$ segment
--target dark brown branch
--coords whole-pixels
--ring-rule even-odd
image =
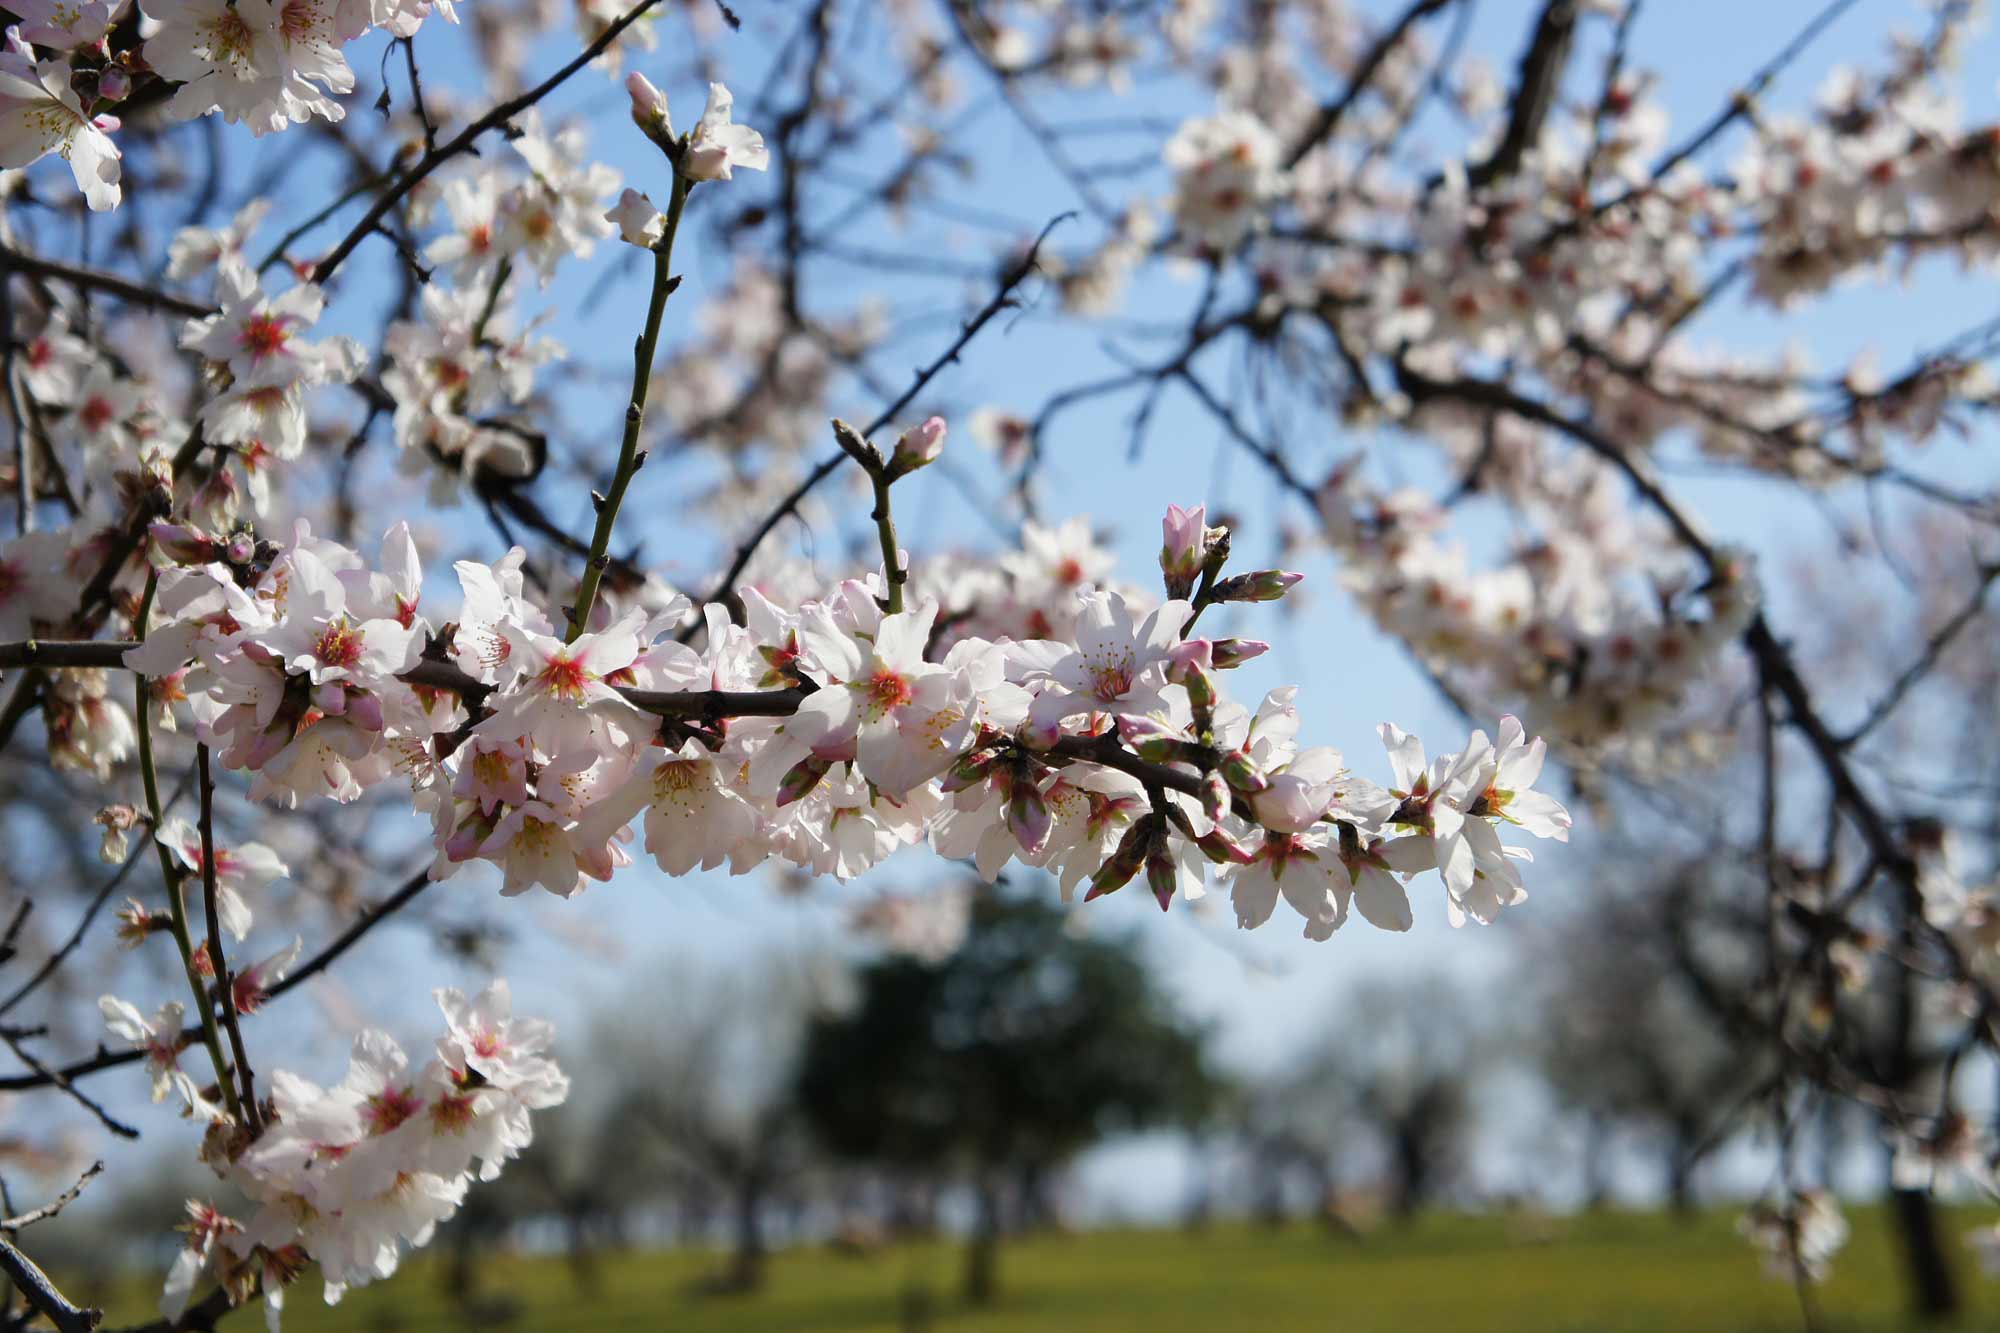
[[[15,911],[4,934],[0,936],[0,966],[15,957],[17,940],[24,925],[33,908],[33,900],[24,898]]]
[[[91,1333],[102,1320],[102,1310],[78,1307],[60,1292],[36,1264],[4,1237],[0,1237],[0,1269],[33,1306],[61,1333]]]
[[[266,999],[274,999],[295,988],[327,968],[384,919],[398,911],[418,896],[433,883],[427,868],[411,875],[393,894],[365,912],[344,931],[303,965],[290,971],[284,979],[268,989]]]
[[[79,1071],[75,1066],[59,1069],[51,1067],[25,1048],[11,1030],[0,1027],[0,1039],[16,1057],[34,1073],[27,1076],[16,1076],[0,1082],[0,1087],[56,1087],[89,1112],[109,1131],[122,1138],[137,1139],[140,1135],[135,1128],[114,1118],[99,1104],[74,1086],[72,1079],[78,1072],[87,1073],[88,1069]],[[136,1050],[130,1053],[130,1059],[143,1058],[144,1052]]]
[[[1857,0],[1834,0],[1823,9],[1776,55],[1756,72],[1747,84],[1691,138],[1668,152],[1652,167],[1645,184],[1639,185],[1597,207],[1594,211],[1598,215],[1628,202],[1649,190],[1674,168],[1699,153],[1739,119],[1749,114],[1757,97],[1816,40],[1820,34],[1854,4]]]
[[[1536,145],[1557,96],[1570,54],[1578,15],[1578,0],[1545,0],[1538,23],[1520,60],[1508,123],[1491,156],[1468,171],[1468,182],[1474,189],[1507,177],[1518,170],[1527,151]]]
[[[380,922],[409,903],[433,883],[425,869],[411,876],[394,894],[364,914],[305,964],[289,973],[286,978],[268,990],[266,999],[275,999],[330,966]],[[35,1074],[0,1078],[0,1091],[17,1091],[57,1085],[82,1100],[70,1081],[102,1070],[133,1064],[145,1058],[145,1052],[138,1049],[111,1051],[100,1048],[95,1055],[56,1070],[16,1049]],[[200,1027],[187,1027],[181,1034],[184,1043],[200,1039]],[[136,1138],[135,1130],[109,1122],[117,1133]],[[104,1119],[102,1111],[85,1102]]]
[[[1287,154],[1284,163],[1287,169],[1294,167],[1316,146],[1332,136],[1351,107],[1370,87],[1381,66],[1419,21],[1460,0],[1416,0],[1401,16],[1363,55],[1341,96],[1323,106],[1312,124]]]
[[[103,292],[135,305],[194,318],[205,317],[214,313],[213,307],[167,293],[113,273],[66,264],[33,256],[11,248],[0,247],[0,260],[8,269],[65,283],[81,290]]]
[[[1828,784],[1834,803],[1859,834],[1872,862],[1895,886],[1908,921],[1947,956],[1952,978],[1970,986],[1981,998],[1981,1023],[1990,1027],[2000,1006],[1989,986],[1979,978],[1955,942],[1925,922],[1915,859],[1900,833],[1898,821],[1887,815],[1856,778],[1846,746],[1820,716],[1814,695],[1761,611],[1754,616],[1742,635],[1743,645],[1757,666],[1762,684],[1784,702],[1788,723],[1803,736]],[[1399,365],[1397,378],[1412,398],[1441,397],[1495,408],[1559,431],[1619,469],[1649,507],[1665,519],[1681,543],[1702,560],[1712,574],[1721,572],[1722,558],[1662,487],[1641,469],[1630,453],[1586,423],[1570,418],[1499,383],[1476,380],[1435,381]]]
[[[217,1286],[201,1300],[191,1305],[175,1320],[157,1319],[142,1325],[127,1326],[110,1333],[213,1333],[222,1318],[241,1306],[232,1301],[228,1287]],[[242,1303],[246,1306],[256,1299],[258,1294],[254,1292]]]

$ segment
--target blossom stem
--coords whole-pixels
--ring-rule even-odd
[[[211,963],[218,1000],[242,1092],[242,1103],[247,1125],[254,1134],[261,1129],[253,1075],[247,1057],[235,1001],[233,979],[227,967],[221,942],[213,826],[213,803],[214,785],[210,770],[210,749],[204,742],[196,744],[199,799],[198,830],[201,844],[203,892],[208,955]]]
[[[890,505],[890,480],[884,471],[879,470],[870,478],[874,489],[875,504],[870,516],[876,523],[884,564],[886,587],[886,611],[890,614],[900,613],[904,608],[903,590],[908,575],[901,563],[898,540]]]
[[[487,328],[498,307],[501,297],[513,271],[511,255],[502,258],[496,269],[484,304],[472,331],[472,340],[475,347],[488,346]]]
[[[662,238],[654,250],[654,276],[645,327],[636,345],[632,392],[626,411],[620,453],[610,486],[600,505],[588,556],[574,605],[570,610],[565,642],[573,642],[582,634],[590,616],[608,558],[613,527],[631,479],[645,458],[638,445],[665,305],[676,284],[670,275],[672,251],[691,182],[676,170]]]
[[[135,673],[135,719],[139,765],[154,844],[169,898],[171,928],[199,1016],[203,1043],[208,1051],[226,1108],[240,1123],[242,1114],[237,1092],[230,1079],[212,1009],[194,960],[181,874],[166,846],[157,839],[164,822],[150,731],[151,702],[145,674]],[[135,622],[135,639],[143,644],[157,584],[157,574],[150,571]]]
[[[868,476],[874,494],[874,506],[870,516],[876,525],[882,554],[886,587],[885,612],[896,615],[904,609],[903,590],[907,575],[900,562],[898,541],[891,508],[890,488],[895,480],[880,451],[862,435],[838,418],[832,424],[836,439],[842,450],[860,466]]]

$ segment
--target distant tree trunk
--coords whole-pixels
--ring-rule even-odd
[[[1394,1126],[1393,1143],[1394,1175],[1390,1205],[1392,1215],[1401,1223],[1413,1219],[1427,1201],[1431,1186],[1431,1155],[1427,1136],[1420,1125],[1405,1123]]]
[[[1960,1305],[1956,1286],[1938,1234],[1936,1214],[1928,1191],[1891,1189],[1891,1210],[1900,1234],[1912,1307],[1919,1319],[1941,1321],[1957,1314]],[[1920,1072],[1918,1054],[1919,1001],[1915,971],[1906,967],[1896,969],[1890,1052],[1887,1064],[1893,1086],[1908,1091],[1918,1080]],[[1908,898],[1898,896],[1898,936],[1905,948],[1915,950],[1915,930]]]
[[[1288,1220],[1285,1193],[1284,1158],[1269,1148],[1260,1148],[1253,1151],[1251,1168],[1255,1175],[1256,1200],[1254,1208],[1255,1221],[1264,1226],[1274,1228],[1281,1226]]]
[[[763,1189],[758,1175],[753,1171],[744,1175],[737,1183],[732,1199],[733,1245],[731,1262],[726,1281],[731,1290],[748,1292],[757,1289],[763,1281],[766,1250],[762,1227]]]
[[[566,1240],[566,1258],[573,1284],[583,1291],[594,1292],[599,1284],[599,1269],[589,1230],[589,1215],[586,1209],[573,1206],[562,1211]]]
[[[446,1296],[456,1306],[463,1307],[476,1295],[478,1282],[477,1258],[478,1238],[470,1221],[464,1221],[452,1230],[449,1260],[445,1268],[443,1285]]]
[[[1960,1306],[1956,1284],[1940,1239],[1935,1209],[1928,1193],[1920,1190],[1892,1190],[1891,1205],[1902,1247],[1915,1313],[1924,1320],[1945,1320],[1956,1314]]]
[[[975,1218],[967,1249],[964,1294],[967,1304],[980,1307],[991,1305],[997,1293],[997,1266],[1001,1224],[999,1190],[990,1173],[982,1171],[975,1178]]]
[[[1585,1210],[1593,1212],[1602,1210],[1609,1200],[1610,1188],[1608,1163],[1611,1134],[1610,1117],[1601,1111],[1593,1111],[1587,1116],[1582,1161]]]
[[[1668,1150],[1667,1173],[1667,1190],[1670,1208],[1674,1216],[1684,1223],[1692,1221],[1696,1213],[1693,1189],[1693,1177],[1696,1165],[1695,1153],[1699,1144],[1698,1125],[1684,1118],[1674,1120]]]

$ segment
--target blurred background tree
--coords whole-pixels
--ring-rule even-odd
[[[797,1084],[798,1101],[818,1139],[837,1156],[961,1179],[974,1201],[963,1286],[973,1303],[990,1302],[997,1286],[997,1254],[1010,1193],[1017,1226],[1049,1221],[1048,1188],[1055,1170],[1112,1132],[1200,1123],[1215,1107],[1219,1084],[1203,1053],[1201,1031],[1173,1012],[1164,990],[1122,940],[1075,932],[1049,886],[981,893],[964,946],[938,963],[888,958],[862,970],[852,1011],[819,1017],[809,1027]]]

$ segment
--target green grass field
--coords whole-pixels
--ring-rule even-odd
[[[1023,1239],[1002,1252],[1002,1300],[990,1310],[969,1312],[957,1301],[960,1253],[950,1245],[900,1247],[864,1259],[803,1250],[775,1255],[765,1291],[750,1297],[703,1296],[699,1282],[720,1265],[715,1256],[692,1253],[606,1255],[595,1292],[579,1289],[560,1258],[495,1256],[483,1270],[484,1293],[497,1308],[475,1327],[533,1330],[810,1330],[827,1333],[896,1331],[903,1292],[928,1286],[935,1328],[1013,1333],[1018,1330],[1337,1330],[1341,1333],[1735,1333],[1805,1327],[1791,1286],[1764,1278],[1757,1257],[1734,1233],[1734,1213],[1716,1212],[1686,1227],[1656,1215],[1616,1215],[1527,1226],[1496,1218],[1439,1217],[1352,1243],[1303,1224],[1276,1231],[1225,1224],[1204,1232],[1116,1231]],[[427,1260],[408,1264],[392,1283],[352,1293],[339,1308],[321,1305],[316,1277],[293,1290],[284,1322],[289,1333],[339,1329],[418,1332],[469,1327],[443,1300],[437,1267]],[[1855,1233],[1830,1282],[1816,1291],[1822,1331],[1881,1333],[1911,1329],[1883,1216],[1869,1208],[1849,1212]],[[1981,1278],[1961,1234],[1984,1217],[1957,1211],[1944,1219],[1970,1310],[1960,1329],[2000,1329],[2000,1285]],[[151,1293],[128,1289],[109,1300],[111,1323],[147,1315]],[[261,1325],[258,1314],[244,1311],[223,1326],[247,1331]]]

